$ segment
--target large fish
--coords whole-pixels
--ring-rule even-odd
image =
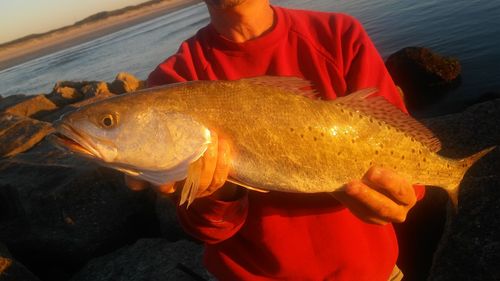
[[[65,116],[55,125],[57,132],[53,137],[58,144],[80,154],[97,160],[102,164],[157,184],[187,179],[182,192],[181,203],[191,203],[197,191],[200,166],[198,160],[206,150],[213,132],[230,142],[232,156],[230,167],[229,180],[251,189],[309,193],[336,191],[352,179],[359,179],[373,165],[389,168],[405,176],[412,183],[443,187],[448,192],[453,203],[457,205],[458,187],[465,173],[472,164],[493,148],[486,149],[465,159],[448,159],[434,153],[440,149],[440,143],[429,130],[379,96],[370,97],[377,90],[365,89],[331,101],[314,99],[309,83],[299,78],[266,76],[232,81],[199,81],[175,84],[153,88],[111,98],[85,106]]]

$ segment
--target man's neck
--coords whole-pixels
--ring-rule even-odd
[[[240,43],[253,39],[263,35],[270,30],[271,30],[274,24],[274,13],[268,1],[260,1],[248,0],[234,7],[222,9],[209,5],[208,6],[212,24],[218,33],[229,40]]]

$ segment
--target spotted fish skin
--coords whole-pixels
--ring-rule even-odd
[[[232,81],[199,81],[167,85],[109,99],[81,109],[78,114],[90,114],[94,111],[114,110],[119,115],[132,115],[141,118],[141,113],[152,108],[159,114],[172,114],[188,116],[230,143],[231,150],[230,179],[244,186],[266,190],[307,193],[332,192],[341,189],[345,183],[362,177],[369,168],[375,165],[389,168],[404,176],[412,183],[443,187],[456,202],[457,188],[466,170],[478,159],[493,148],[485,150],[468,158],[456,160],[445,158],[437,154],[439,143],[426,128],[379,96],[374,96],[376,89],[367,89],[330,101],[314,99],[315,93],[304,89],[310,87],[309,83],[298,78],[282,77],[257,77]],[[147,136],[154,133],[136,127],[133,133]],[[125,163],[130,167],[134,167],[136,163]],[[145,137],[143,145],[150,145]],[[73,130],[78,130],[77,126],[73,126]],[[188,147],[182,149],[198,149]],[[180,123],[175,126],[184,126]]]

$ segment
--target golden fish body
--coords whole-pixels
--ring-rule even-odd
[[[185,177],[187,170],[186,165],[192,163],[203,154],[209,139],[209,132],[216,132],[218,136],[229,141],[231,145],[231,159],[230,179],[244,186],[267,190],[310,193],[335,191],[351,180],[360,178],[373,165],[386,167],[406,176],[409,182],[444,187],[453,197],[465,172],[473,162],[490,150],[486,150],[469,158],[461,160],[447,159],[436,154],[437,143],[428,130],[380,97],[368,97],[374,90],[365,90],[330,101],[307,98],[301,89],[308,84],[297,78],[271,77],[258,77],[233,81],[200,81],[176,84],[144,90],[136,93],[108,99],[81,109],[63,120],[64,127],[70,127],[80,135],[86,135],[70,120],[83,119],[77,115],[91,116],[116,115],[116,123],[125,120],[142,120],[143,128],[139,125],[128,129],[127,136],[140,135],[143,141],[126,147],[136,147],[135,157],[118,161],[125,172],[132,170],[137,176],[142,170],[159,171],[174,168]],[[163,130],[170,131],[170,142],[174,139],[185,140],[172,145],[179,151],[189,151],[178,155],[191,155],[188,162],[183,159],[166,167],[160,167],[162,151],[169,149],[158,136]],[[150,153],[146,148],[136,149],[140,146],[155,147]],[[108,142],[127,141],[125,136]],[[173,136],[182,131],[179,135],[191,134],[191,137]],[[163,159],[183,158],[163,155]],[[166,128],[150,124],[169,124]],[[125,154],[131,151],[119,151],[115,154]]]

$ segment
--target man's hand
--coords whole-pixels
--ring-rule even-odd
[[[405,221],[408,212],[415,204],[417,200],[413,186],[403,178],[394,172],[390,170],[378,167],[371,167],[361,180],[355,180],[348,183],[343,191],[336,192],[332,194],[335,198],[351,210],[351,212],[362,220],[366,222],[383,225],[388,223],[395,222],[400,223]]]
[[[234,186],[221,189],[227,179],[229,171],[230,153],[230,148],[228,142],[222,139],[219,140],[216,134],[212,134],[211,142],[201,159],[202,163],[202,169],[200,181],[200,184],[196,198],[208,196],[214,194],[216,198],[221,200],[228,199],[236,192]],[[150,186],[148,182],[126,175],[125,176],[125,182],[128,187],[133,190],[142,190]],[[174,193],[177,187],[182,187],[182,182],[176,183],[174,182],[155,187],[160,192],[167,194]]]

